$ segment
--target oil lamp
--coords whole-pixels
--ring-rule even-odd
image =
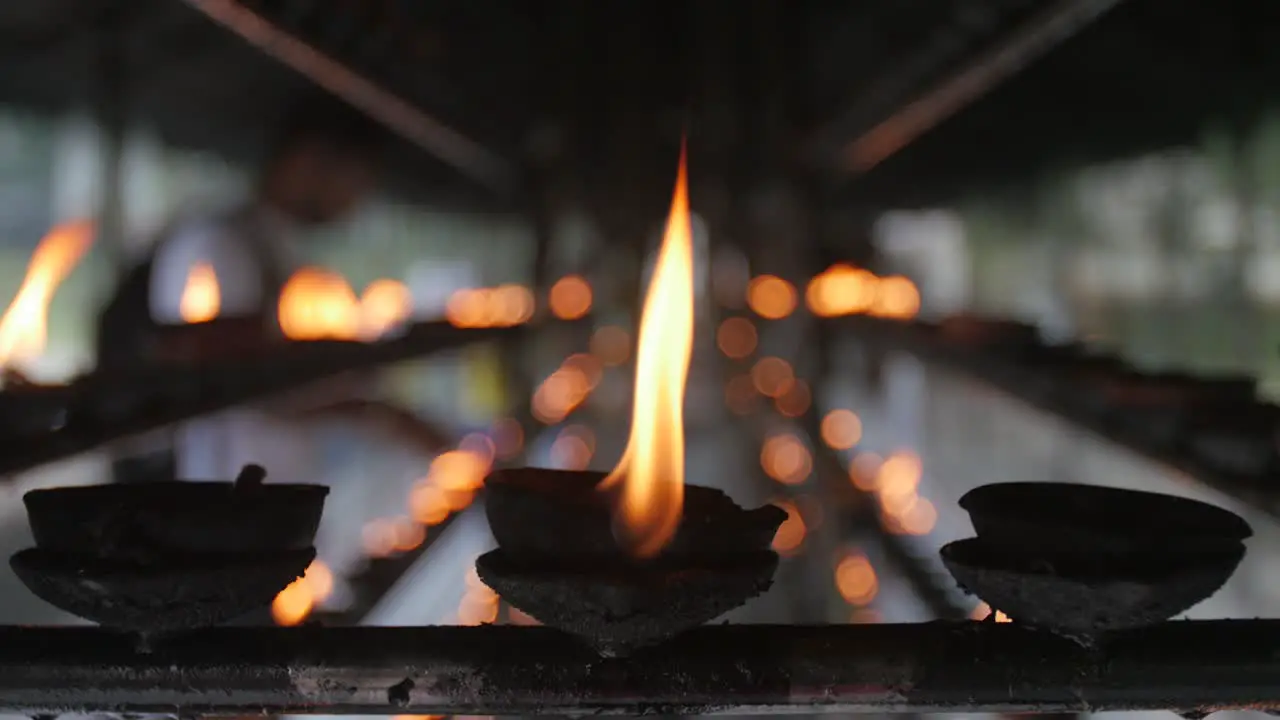
[[[670,215],[642,313],[637,352],[637,368],[630,438],[618,466],[610,473],[570,472],[531,468],[496,473],[488,479],[487,515],[499,548],[476,561],[479,577],[515,607],[546,624],[571,632],[605,655],[619,655],[662,640],[721,615],[768,588],[778,561],[769,544],[787,513],[774,505],[746,511],[721,491],[684,483],[683,400],[693,341],[693,260],[685,159],[682,153]]]
[[[234,482],[161,482],[40,489],[23,496],[36,546],[13,555],[10,567],[33,593],[56,607],[105,626],[138,633],[144,644],[155,637],[219,624],[256,609],[269,606],[277,593],[302,574],[315,556],[313,541],[329,488],[316,485],[263,484],[265,470],[247,465]]]
[[[1202,502],[1159,494],[1070,483],[1002,483],[975,488],[960,499],[961,506],[968,511],[978,536],[944,545],[943,562],[961,586],[1020,624],[1048,630],[1087,645],[1095,643],[1108,632],[1160,623],[1208,598],[1230,578],[1246,552],[1243,542],[1252,534],[1249,525],[1234,513]]]

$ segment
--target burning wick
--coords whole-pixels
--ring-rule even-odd
[[[658,554],[675,536],[682,515],[684,478],[683,402],[693,342],[694,319],[693,254],[687,183],[686,153],[682,146],[676,186],[662,245],[652,274],[641,317],[637,350],[637,365],[630,437],[620,462],[599,487],[614,492],[614,534],[622,546],[636,558],[650,558]]]

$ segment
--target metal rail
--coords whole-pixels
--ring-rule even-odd
[[[217,714],[293,713],[394,715],[399,714],[573,715],[608,714],[731,714],[776,712],[1042,712],[1159,709],[1206,712],[1223,708],[1280,708],[1280,620],[1174,622],[1113,636],[1102,649],[1087,650],[1069,641],[1006,624],[968,622],[909,625],[799,626],[704,626],[656,649],[624,659],[600,659],[568,636],[552,629],[502,626],[397,628],[224,628],[199,633],[157,648],[153,654],[136,654],[129,638],[96,628],[0,628],[0,711],[24,714],[78,712]]]
[[[84,380],[84,392],[74,399],[66,426],[34,438],[0,438],[0,475],[12,474],[77,455],[108,444],[158,430],[209,413],[298,390],[333,377],[433,354],[479,342],[498,340],[525,331],[529,326],[508,328],[458,329],[444,322],[417,323],[400,337],[374,343],[294,343],[269,356],[235,361],[137,366],[136,372],[106,384],[101,377]],[[111,413],[110,423],[104,420],[103,406],[123,396],[133,403],[143,398],[135,412]]]
[[[1028,392],[995,356],[990,362],[976,362],[972,354],[963,355],[939,341],[929,330],[914,324],[866,317],[847,317],[826,321],[844,324],[865,340],[893,349],[909,353],[925,361],[981,383],[992,390],[1017,400],[1027,406],[1071,423],[1075,428],[1158,466],[1173,475],[1214,490],[1275,518],[1280,518],[1280,494],[1269,477],[1243,475],[1219,470],[1176,447],[1154,444],[1115,428],[1105,426],[1103,418],[1067,407],[1042,393]]]
[[[848,144],[839,155],[838,164],[853,172],[865,173],[1024,68],[1092,22],[1122,0],[1059,0],[1011,32],[996,44],[878,124]]]
[[[514,170],[489,150],[283,30],[234,0],[183,0],[189,5],[261,50],[374,118],[399,135],[419,146],[474,180],[494,190],[508,191],[516,180]]]

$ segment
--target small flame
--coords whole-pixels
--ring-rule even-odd
[[[199,263],[192,268],[188,275],[180,301],[180,313],[184,322],[193,324],[208,322],[216,318],[220,309],[220,290],[216,274],[212,265],[208,263]]]
[[[684,474],[683,400],[693,345],[694,309],[692,234],[688,200],[686,157],[682,149],[676,186],[665,233],[642,312],[637,349],[637,363],[631,433],[620,463],[602,484],[602,488],[620,487],[615,506],[615,530],[621,543],[636,557],[654,557],[674,536],[682,514]]]
[[[359,336],[360,304],[352,288],[341,275],[318,267],[308,267],[299,270],[287,282],[281,293],[278,308],[278,317],[281,329],[287,338],[294,340],[351,340]]]
[[[33,254],[24,279],[11,304],[0,319],[0,367],[9,367],[14,361],[34,359],[43,352],[47,339],[47,319],[49,305],[57,288],[88,250],[93,241],[94,229],[90,221],[81,220],[64,223],[54,227],[38,244]]]

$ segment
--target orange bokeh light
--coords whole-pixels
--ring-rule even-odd
[[[876,453],[864,452],[857,455],[850,464],[849,471],[850,478],[855,487],[865,492],[871,492],[877,489],[879,473],[884,460]]]
[[[881,279],[878,284],[875,300],[870,312],[878,317],[902,320],[912,319],[918,315],[921,303],[920,295],[914,283],[908,278],[901,276],[889,276]]]
[[[283,626],[297,625],[307,618],[315,606],[328,598],[334,589],[334,580],[332,572],[325,563],[316,558],[308,567],[301,578],[297,579],[278,594],[273,601],[271,608],[272,615],[276,624]]]
[[[853,411],[845,409],[836,409],[826,414],[821,422],[820,433],[823,440],[829,447],[839,450],[846,450],[852,448],[861,440],[862,432],[862,424],[860,419]]]
[[[807,383],[797,379],[787,385],[785,390],[775,398],[776,408],[781,415],[792,418],[798,418],[808,411],[811,405],[811,392]]]
[[[760,458],[761,466],[768,476],[781,483],[794,485],[804,482],[812,471],[812,458],[808,448],[798,437],[790,433],[784,433],[767,437],[762,445]]]
[[[352,288],[340,274],[318,267],[306,267],[297,271],[287,282],[281,292],[278,304],[278,318],[280,327],[287,338],[294,340],[353,340],[359,336],[359,302]]]
[[[806,289],[806,304],[812,313],[821,317],[831,317],[864,313],[871,309],[876,300],[879,280],[873,273],[844,264],[837,264],[817,275],[809,283]]]
[[[413,306],[412,294],[404,283],[390,279],[379,279],[367,285],[359,300],[360,332],[362,337],[368,340],[377,339],[407,321],[412,314]]]
[[[532,318],[535,306],[533,294],[529,289],[520,285],[508,284],[492,288],[473,288],[458,290],[451,295],[446,305],[445,316],[450,323],[460,328],[509,327],[522,324]]]
[[[851,552],[843,557],[837,565],[835,572],[835,580],[837,588],[844,599],[852,605],[864,606],[870,604],[878,593],[878,578],[869,560],[861,552]]]
[[[771,356],[759,359],[753,367],[751,373],[755,388],[762,395],[775,398],[783,394],[794,380],[794,373],[790,363],[780,358]]]
[[[549,306],[553,314],[560,319],[569,320],[574,320],[584,317],[590,311],[593,301],[593,295],[591,287],[587,280],[579,275],[568,275],[558,280],[551,288],[549,294]]]
[[[755,326],[750,320],[740,317],[732,317],[723,321],[717,330],[717,344],[720,350],[728,357],[734,359],[742,359],[747,357],[755,351],[758,341],[758,336]]]
[[[797,304],[797,291],[791,283],[779,277],[771,275],[761,275],[752,279],[747,288],[747,302],[752,311],[763,318],[773,320],[785,318],[794,311]]]
[[[773,503],[787,512],[787,518],[779,527],[772,542],[773,550],[784,556],[791,555],[798,551],[803,544],[807,533],[807,527],[800,511],[794,502],[787,501]]]

